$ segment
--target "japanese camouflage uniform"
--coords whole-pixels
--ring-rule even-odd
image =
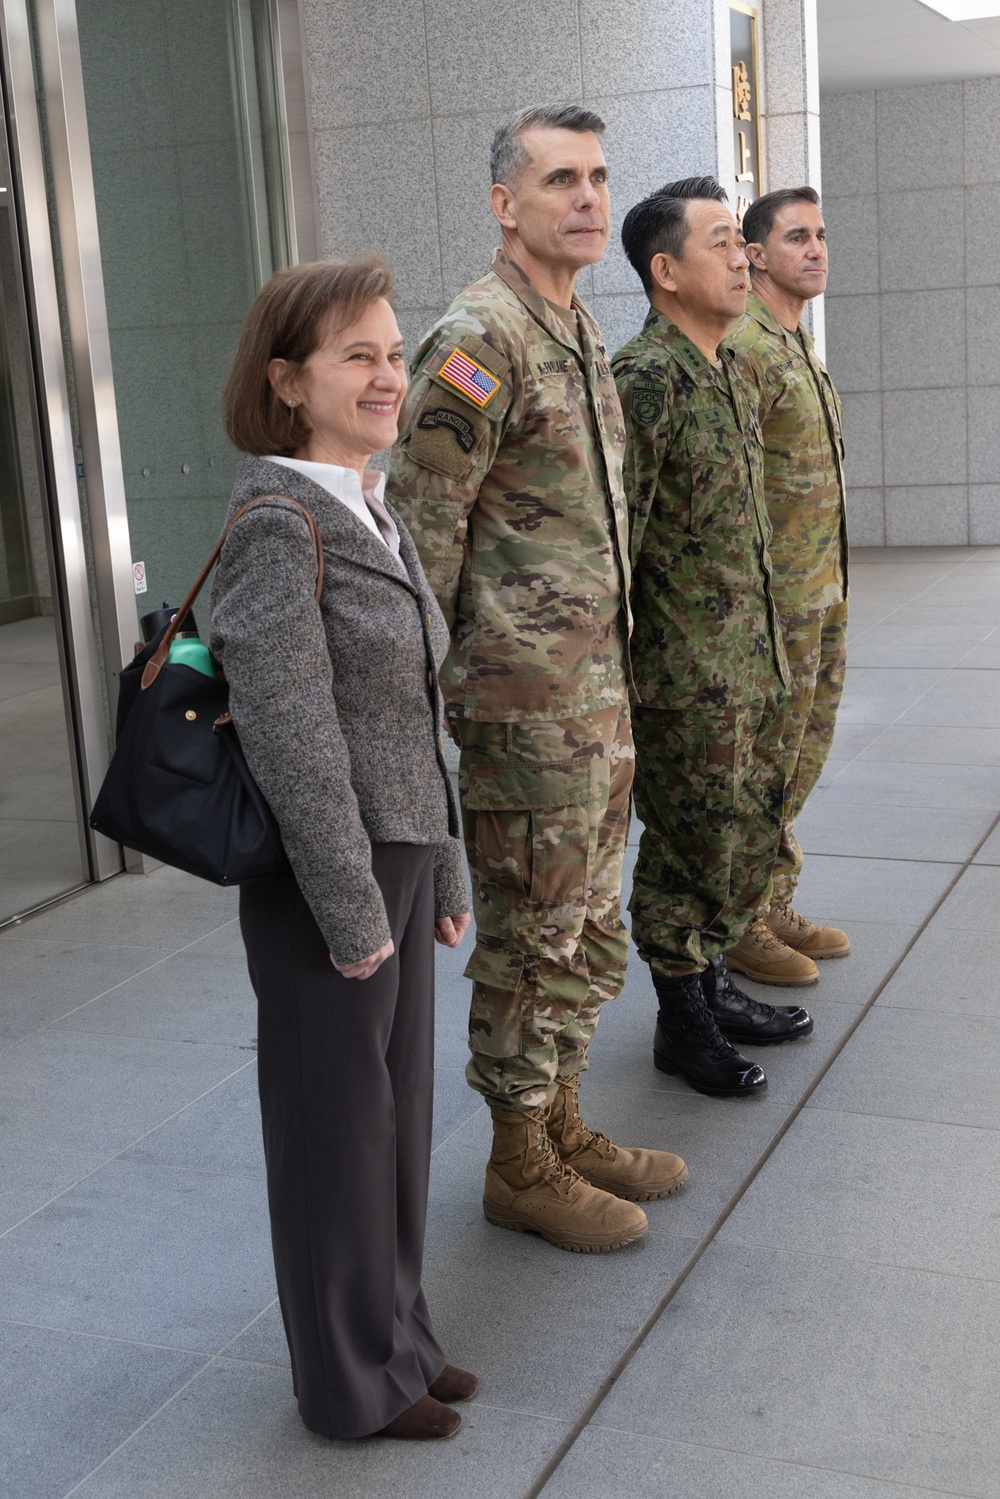
[[[656,975],[669,979],[703,970],[711,958],[735,944],[766,890],[780,830],[784,782],[782,754],[787,678],[786,659],[771,591],[761,438],[753,395],[740,376],[733,351],[723,346],[717,368],[669,320],[651,308],[643,329],[612,360],[629,434],[624,476],[631,521],[636,810],[643,823],[631,903],[635,944]]]
[[[764,490],[771,527],[772,592],[781,620],[791,676],[790,710],[785,739],[788,781],[779,849],[772,876],[774,903],[792,903],[802,864],[802,854],[792,828],[820,777],[831,746],[845,677],[848,612],[848,557],[840,400],[806,330],[789,333],[761,299],[750,293],[746,317],[731,341],[757,394],[764,445]]]
[[[528,1110],[551,1100],[556,1075],[572,1076],[583,1068],[602,1002],[619,994],[625,977],[628,937],[620,913],[621,866],[627,834],[633,757],[627,698],[627,515],[620,478],[624,431],[611,369],[597,326],[581,305],[559,310],[539,295],[516,264],[498,251],[491,272],[462,293],[416,351],[411,387],[387,491],[411,528],[425,571],[452,630],[452,646],[440,674],[449,724],[460,747],[460,786],[477,930],[477,945],[465,973],[473,980],[468,1081],[496,1107]]]

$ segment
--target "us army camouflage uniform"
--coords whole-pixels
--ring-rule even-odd
[[[388,492],[410,526],[429,580],[452,629],[452,646],[440,675],[450,726],[461,748],[460,779],[477,930],[476,948],[465,973],[473,980],[468,1081],[496,1107],[534,1109],[553,1097],[555,1077],[582,1070],[602,1002],[621,991],[629,942],[620,912],[620,889],[633,761],[626,682],[628,543],[621,465],[625,429],[600,330],[579,303],[561,313],[538,294],[516,264],[498,251],[490,274],[464,291],[417,350],[399,445],[394,454]]]
[[[788,669],[770,586],[760,429],[752,394],[740,377],[733,352],[723,346],[716,369],[668,319],[651,309],[643,329],[612,360],[629,432],[624,476],[631,521],[634,628],[632,651],[637,812],[644,825],[633,884],[633,933],[639,952],[659,977],[672,978],[704,969],[710,958],[735,944],[767,886],[780,829],[784,782],[782,750]]]
[[[805,330],[789,333],[760,298],[750,293],[746,318],[731,341],[757,394],[765,449],[765,498],[771,525],[772,590],[781,620],[791,676],[790,714],[785,739],[787,784],[781,839],[772,877],[771,901],[793,903],[803,855],[792,828],[820,777],[832,743],[845,674],[848,613],[848,559],[840,402],[834,387]]]

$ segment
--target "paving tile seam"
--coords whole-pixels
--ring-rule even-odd
[[[85,938],[47,939],[26,937],[23,941],[17,942],[15,950],[23,950],[32,947],[47,949],[59,944],[62,951],[93,948],[102,951],[142,952],[155,953],[158,957],[173,956],[173,951],[151,945],[103,939],[99,941],[89,941]],[[5,932],[14,932],[24,924],[24,918],[18,918],[0,929],[0,949],[2,949],[3,937]],[[87,888],[93,890],[94,885]]]
[[[975,852],[965,860],[951,860],[895,856],[883,854],[871,855],[826,852],[818,850],[804,849],[804,853],[811,859],[835,858],[841,860],[848,859],[863,862],[888,862],[919,865],[948,866],[964,869],[972,864],[979,851],[985,844],[989,834],[976,845]],[[998,819],[991,824],[990,833],[996,828]]]
[[[431,1152],[432,1158],[451,1140],[469,1125],[485,1108],[485,1104],[481,1104],[434,1147]]]
[[[871,625],[862,626],[857,637],[848,637],[848,645],[853,644],[855,639],[860,640],[870,631],[884,624],[903,609],[915,606],[925,594],[938,587],[960,569],[971,564],[971,559],[965,559],[955,564],[927,586],[919,593],[914,594],[908,593],[902,597],[900,603]],[[864,571],[863,567],[855,570],[855,576],[859,570]]]
[[[278,1305],[278,1298],[276,1294],[253,1318],[238,1331],[218,1350],[219,1356],[224,1356],[229,1348],[261,1321],[266,1314],[274,1307]]]
[[[740,1448],[689,1442],[648,1432],[614,1426],[601,1422],[593,1422],[592,1429],[630,1437],[641,1436],[646,1440],[699,1452],[724,1453],[757,1461],[773,1463],[797,1470],[856,1478],[902,1489],[909,1493],[934,1496],[942,1496],[946,1499],[983,1499],[983,1495],[974,1495],[963,1492],[915,1485],[909,1482],[854,1470],[843,1470],[768,1454],[756,1453]]]
[[[230,1353],[220,1353],[212,1356],[212,1361],[222,1367],[231,1367],[237,1369],[246,1367],[263,1369],[277,1372],[287,1376],[291,1367],[287,1364],[277,1364],[258,1359],[243,1358],[238,1355]]]
[[[820,1102],[806,1105],[812,1113],[822,1112],[833,1114],[841,1114],[855,1118],[870,1118],[874,1120],[897,1120],[901,1123],[923,1123],[950,1129],[962,1130],[990,1135],[1000,1133],[1000,1124],[994,1125],[971,1123],[967,1121],[949,1120],[926,1116],[915,1116],[907,1114],[885,1114],[869,1109],[851,1108],[844,1105],[827,1105]]]
[[[985,844],[1000,824],[999,813],[965,862],[955,866],[957,871],[874,989],[855,1019],[848,1027],[789,1113],[683,1265],[642,1326],[617,1359],[560,1444],[523,1495],[523,1499],[539,1499],[544,1488],[575,1444],[681,1288],[782,1141],[871,1011],[877,1001]]]
[[[17,817],[0,814],[0,826],[4,823],[43,823],[63,826],[76,825],[77,819],[73,817],[42,816],[23,813]]]
[[[1000,1021],[1000,1014],[957,1009],[953,1006],[944,1011],[924,1005],[910,1005],[900,1002],[884,1001],[879,1004],[879,1011],[897,1011],[910,1014],[921,1014],[932,1015],[948,1018],[960,1017],[972,1021]],[[978,928],[958,928],[942,924],[936,929],[941,932],[945,932],[956,938],[966,937]],[[997,868],[991,865],[975,865],[976,868]]]
[[[852,1109],[842,1106],[838,1108],[830,1108],[824,1105],[807,1102],[806,1107],[812,1112],[844,1113],[857,1117],[898,1121],[902,1123],[916,1123],[974,1130],[980,1130],[985,1133],[996,1133],[1000,1126],[976,1125],[961,1121],[944,1119],[922,1115],[898,1114],[880,1114],[870,1110]]]
[[[188,1357],[197,1357],[206,1361],[222,1356],[222,1350],[215,1352],[210,1350],[191,1348],[185,1346],[156,1343],[78,1328],[12,1318],[0,1317],[0,1325],[57,1334],[61,1336],[144,1349],[150,1351],[174,1353]]]
[[[205,1360],[205,1364],[197,1370],[175,1391],[108,1453],[63,1495],[61,1499],[69,1499],[76,1494],[100,1471],[122,1451],[143,1431],[199,1380],[216,1364],[219,1356],[215,1355]]]
[[[796,1261],[804,1259],[840,1266],[876,1268],[908,1275],[926,1276],[938,1281],[979,1285],[989,1288],[1000,1288],[1000,1278],[939,1270],[927,1265],[901,1264],[893,1261],[877,1259],[865,1254],[839,1254],[801,1247],[793,1249],[753,1239],[733,1237],[721,1242],[720,1247],[726,1249],[741,1249],[765,1251],[771,1257],[779,1256]]]
[[[132,1147],[127,1148],[113,1159],[117,1163],[145,1171],[155,1171],[181,1173],[186,1176],[197,1176],[215,1178],[255,1179],[263,1176],[265,1167],[263,1159],[257,1166],[227,1169],[198,1165],[130,1156],[128,1152]]]
[[[146,878],[150,876],[135,876],[126,870],[122,870],[106,879],[95,882],[90,881],[54,896],[41,905],[33,906],[30,911],[19,913],[0,923],[0,938],[5,931],[22,927],[62,906],[68,905],[93,892],[112,888],[122,878]],[[192,943],[184,945],[190,946],[215,934],[233,923],[239,917],[230,917],[219,926],[204,933]],[[148,946],[148,944],[130,944],[122,943],[115,946]],[[155,874],[159,868],[172,868],[161,864],[148,873]],[[85,939],[79,939],[85,945],[96,945],[86,943]],[[75,943],[78,939],[65,939]]]
[[[94,889],[95,885],[90,881],[63,892],[47,901],[42,906],[33,906],[30,911],[19,913],[0,923],[0,937],[5,930],[19,927],[41,915],[69,902]],[[114,880],[120,876],[112,876]]]
[[[257,1045],[246,1042],[228,1042],[210,1041],[194,1036],[169,1036],[115,1029],[103,1029],[84,1026],[63,1029],[55,1029],[61,1021],[56,1020],[23,1037],[17,1041],[32,1039],[47,1032],[66,1037],[100,1037],[107,1039],[156,1042],[187,1046],[209,1046],[213,1048],[253,1053],[255,1059],[257,1054]]]
[[[36,1035],[43,1031],[51,1029],[74,1014],[79,1013],[142,976],[187,951],[224,928],[219,927],[178,948],[173,949],[143,969],[111,986],[107,989],[62,1014],[29,1034]],[[96,1034],[110,1034],[103,1032],[96,1032]]]
[[[501,1412],[565,1427],[569,1424],[567,1418],[547,1414],[533,1410],[529,1410],[517,1407],[510,1407],[500,1404],[483,1400],[477,1396],[473,1401],[468,1403],[466,1409],[487,1410]]]
[[[0,1240],[15,1232],[34,1217],[43,1212],[105,1167],[118,1159],[126,1152],[135,1149],[137,1145],[166,1125],[179,1117],[189,1109],[251,1066],[256,1065],[256,1058],[248,1060],[174,1112],[158,1122],[130,1143],[105,1158],[32,1211],[0,1233]]]
[[[16,702],[23,702],[24,698],[49,694],[60,686],[57,680],[56,682],[28,687],[23,690],[5,691],[0,699],[0,704],[5,708],[9,705]],[[18,665],[37,669],[37,664],[28,662],[21,663],[3,663],[7,665]]]

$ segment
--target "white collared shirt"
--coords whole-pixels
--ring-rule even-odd
[[[398,530],[384,503],[385,475],[378,470],[366,469],[360,482],[357,471],[330,464],[269,455],[267,461],[282,465],[302,474],[323,488],[346,506],[382,541],[397,558],[401,554]]]

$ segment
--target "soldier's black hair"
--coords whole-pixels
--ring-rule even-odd
[[[689,201],[709,199],[723,203],[728,201],[727,194],[715,178],[704,176],[678,180],[667,184],[633,207],[626,216],[622,231],[622,241],[627,257],[638,275],[647,294],[652,296],[653,284],[650,268],[651,259],[660,252],[680,260],[689,230],[686,206]]]
[[[820,198],[815,189],[807,185],[800,187],[773,191],[755,200],[745,212],[742,227],[747,243],[766,244],[774,225],[775,216],[783,208],[793,203],[807,202],[820,207]],[[754,268],[751,263],[751,275]]]
[[[516,190],[521,176],[530,159],[522,138],[525,131],[532,128],[564,129],[581,133],[603,134],[606,128],[601,116],[579,104],[561,104],[526,108],[500,125],[493,138],[490,151],[490,170],[492,184],[501,183]]]

